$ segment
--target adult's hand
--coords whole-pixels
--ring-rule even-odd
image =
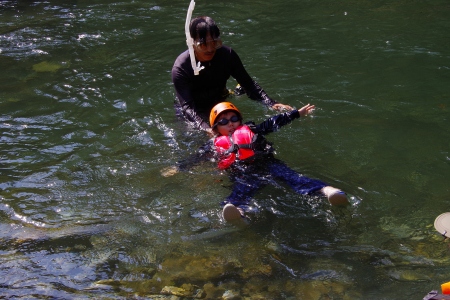
[[[170,166],[165,168],[160,171],[162,176],[165,177],[169,177],[174,175],[178,173],[179,170],[177,166]]]
[[[282,111],[284,110],[288,111],[293,110],[293,107],[290,106],[285,104],[279,103],[277,103],[273,105],[272,108],[278,111]]]

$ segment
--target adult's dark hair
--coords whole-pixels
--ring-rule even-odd
[[[220,31],[213,19],[207,16],[199,16],[201,17],[197,17],[191,21],[189,28],[191,37],[195,40],[199,40],[201,42],[205,42],[206,40],[207,34],[210,33],[212,38],[214,39],[219,37],[220,35]]]

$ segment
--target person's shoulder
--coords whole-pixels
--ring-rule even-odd
[[[230,56],[237,55],[237,54],[231,47],[224,45],[223,46],[216,50],[216,54],[227,56]]]
[[[183,78],[186,76],[192,76],[194,75],[191,64],[189,53],[190,52],[186,50],[186,51],[180,54],[175,61],[173,66],[172,69],[172,77],[175,78]]]
[[[213,60],[225,62],[228,64],[232,65],[237,61],[239,61],[239,57],[237,54],[231,47],[223,45],[222,47],[216,50],[216,53],[213,59]]]
[[[235,51],[231,48],[232,47],[225,45],[221,45],[223,46],[216,50],[223,50],[227,52]]]
[[[183,52],[176,58],[176,59],[174,63],[174,67],[177,66],[182,66],[182,65],[187,63],[190,64],[190,58],[189,51],[187,50]]]

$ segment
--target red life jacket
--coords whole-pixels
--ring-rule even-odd
[[[216,150],[219,155],[219,160],[218,165],[219,169],[225,169],[229,167],[236,159],[241,161],[251,157],[255,154],[253,144],[257,137],[255,133],[246,125],[242,125],[235,130],[231,136],[219,136],[215,138],[214,143]]]

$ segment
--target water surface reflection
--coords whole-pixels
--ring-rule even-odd
[[[253,299],[406,299],[424,295],[448,280],[448,246],[431,226],[435,216],[448,209],[448,104],[449,53],[443,39],[449,29],[448,5],[441,1],[412,5],[408,2],[344,4],[292,2],[197,3],[196,14],[211,14],[221,26],[224,42],[237,49],[250,73],[275,99],[298,107],[309,102],[318,106],[315,116],[270,136],[282,160],[307,176],[327,181],[349,192],[353,205],[346,209],[331,208],[323,199],[301,198],[284,187],[269,187],[254,200],[261,208],[247,228],[236,228],[221,221],[219,203],[230,191],[230,182],[209,163],[166,179],[160,172],[191,153],[207,139],[202,133],[189,131],[174,117],[170,71],[174,58],[185,48],[183,28],[187,5],[181,1],[164,2],[128,1],[2,1],[0,5],[0,198],[0,290],[3,297],[80,299],[96,297],[148,299],[173,295],[189,298],[249,297]],[[273,112],[241,97],[234,98],[249,120],[261,121]]]

